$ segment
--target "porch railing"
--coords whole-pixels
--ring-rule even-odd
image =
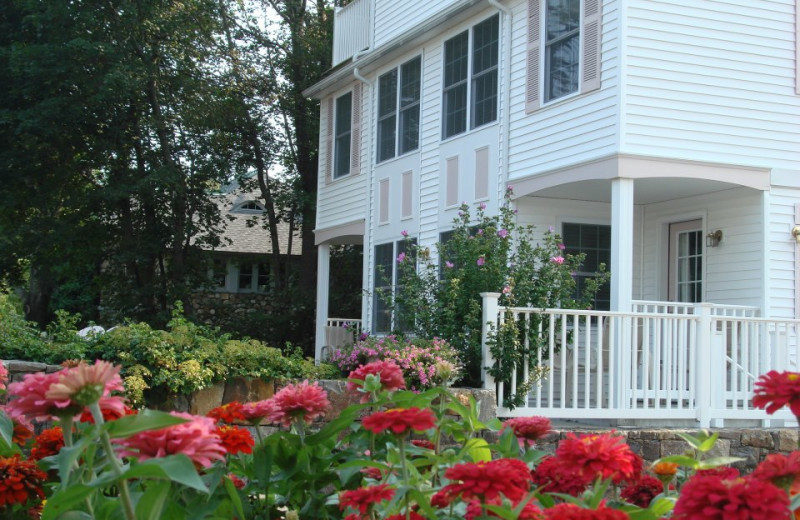
[[[798,321],[756,317],[757,308],[659,302],[635,302],[630,313],[559,309],[499,308],[496,294],[487,292],[484,296],[484,322],[499,325],[506,319],[516,320],[520,330],[529,331],[519,338],[525,356],[519,365],[503,367],[503,381],[495,381],[488,372],[484,373],[484,386],[497,389],[499,416],[538,415],[568,419],[673,419],[696,420],[701,426],[720,425],[727,419],[794,419],[789,412],[771,417],[752,407],[751,399],[756,378],[772,369],[797,369]],[[523,404],[512,410],[502,405],[533,376],[533,387],[523,398]],[[493,366],[490,348],[489,327],[484,326],[484,366]],[[528,360],[535,360],[536,373],[530,372]]]
[[[345,7],[337,8],[334,15],[333,53],[332,66],[336,66],[350,58],[360,51],[370,47],[372,24],[372,0],[355,0]]]

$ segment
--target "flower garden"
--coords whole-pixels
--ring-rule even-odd
[[[800,451],[770,455],[748,476],[728,466],[737,459],[708,457],[717,435],[685,436],[688,452],[646,465],[615,432],[567,436],[551,456],[537,449],[537,441],[550,432],[550,421],[539,416],[481,423],[475,401],[456,397],[438,383],[409,390],[409,373],[390,358],[356,365],[349,374],[347,389],[360,400],[326,423],[314,421],[328,411],[330,398],[318,384],[305,381],[286,385],[271,398],[253,403],[230,402],[202,416],[128,408],[119,366],[104,361],[82,362],[53,373],[30,374],[10,384],[0,363],[0,386],[9,399],[0,415],[0,517],[56,519],[297,519],[302,518],[399,519],[724,519],[733,518],[767,520],[793,518],[800,501]],[[753,404],[772,413],[785,405],[800,413],[800,374],[771,372],[759,378]],[[485,432],[496,432],[494,444],[483,439]],[[446,382],[448,378],[434,373],[431,381]],[[433,366],[453,371],[439,360]],[[273,426],[267,436],[263,426]]]

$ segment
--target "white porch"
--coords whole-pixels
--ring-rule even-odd
[[[738,420],[778,421],[795,419],[787,410],[771,416],[752,407],[751,399],[757,377],[770,370],[797,370],[798,328],[800,320],[758,317],[758,308],[705,303],[687,304],[663,302],[634,301],[629,312],[513,308],[509,310],[513,319],[523,326],[534,329],[521,342],[526,361],[520,366],[507,367],[510,384],[497,381],[484,372],[484,387],[498,390],[498,416],[542,415],[555,419],[574,419],[634,420],[638,422],[679,421],[696,422],[700,427],[723,426],[724,421]],[[531,377],[527,361],[532,355],[541,371],[523,405],[512,409],[503,406],[504,396],[517,393],[517,386]],[[484,293],[483,298],[485,322],[501,323],[507,313],[498,306],[498,293]],[[488,327],[484,325],[484,367],[494,364],[489,350]]]

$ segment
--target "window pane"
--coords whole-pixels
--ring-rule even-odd
[[[419,116],[420,106],[417,104],[401,111],[400,116],[400,153],[402,154],[418,148],[419,144]]]
[[[579,28],[580,14],[580,0],[547,0],[547,7],[546,22],[547,40],[548,42]]]
[[[222,260],[214,260],[213,265],[213,275],[214,285],[219,288],[224,288],[226,285],[227,263]]]
[[[401,109],[409,105],[416,103],[420,100],[421,58],[418,57],[401,66],[401,74],[400,107]]]
[[[446,91],[444,97],[444,138],[466,131],[467,98],[467,86],[464,82],[463,84]]]
[[[388,332],[391,327],[391,316],[388,304],[389,300],[389,294],[393,282],[392,278],[393,274],[393,255],[394,243],[389,243],[375,246],[375,258],[373,302],[374,312],[373,327],[376,332]]]
[[[477,75],[487,70],[497,66],[498,60],[499,15],[493,17],[475,26],[473,36],[473,69],[472,74]]]
[[[395,157],[396,127],[396,115],[390,116],[378,121],[378,162],[391,158]]]
[[[244,290],[249,290],[252,288],[253,270],[253,264],[243,264],[239,266],[239,273],[238,288]]]
[[[379,80],[379,94],[378,115],[381,117],[396,111],[397,97],[397,70],[395,69],[390,72],[381,76]]]
[[[445,42],[444,77],[444,86],[448,87],[467,79],[468,57],[468,32],[466,31]]]
[[[564,223],[562,227],[562,238],[565,245],[566,253],[572,255],[584,254],[585,257],[575,277],[577,288],[575,297],[581,296],[588,280],[595,277],[601,263],[608,265],[610,258],[610,243],[611,239],[610,226],[604,225]],[[610,288],[607,282],[599,290],[595,297],[594,308],[598,310],[608,310],[610,306]]]
[[[497,120],[497,69],[495,68],[489,72],[477,77],[473,81],[473,97],[472,118],[473,118],[472,129]]]
[[[350,165],[350,144],[352,100],[352,94],[348,93],[336,100],[335,142],[334,159],[334,177],[342,176],[349,173]]]
[[[577,91],[578,85],[579,43],[577,35],[547,47],[547,100],[555,99]]]
[[[260,292],[265,292],[269,290],[270,282],[270,268],[269,264],[265,263],[258,263],[258,271],[257,290]]]

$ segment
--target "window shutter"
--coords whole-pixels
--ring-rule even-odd
[[[362,94],[362,85],[359,81],[353,88],[352,101],[351,147],[350,174],[355,175],[360,174],[361,146],[361,116]]]
[[[325,177],[325,183],[329,185],[332,181],[333,150],[334,124],[334,103],[333,99],[324,100],[324,106],[321,111],[326,114],[325,145],[324,143],[325,155],[325,159],[323,168]]]
[[[800,0],[795,0],[795,84],[796,94],[800,95]]]
[[[526,78],[525,109],[526,113],[530,114],[539,108],[540,104],[540,87],[539,83],[540,69],[540,50],[541,46],[540,25],[540,0],[528,0],[528,22],[526,56],[527,65]]]
[[[593,91],[600,88],[601,60],[600,44],[601,40],[601,0],[584,0],[583,7],[583,22],[582,31],[583,39],[581,63],[582,73],[581,93]]]

